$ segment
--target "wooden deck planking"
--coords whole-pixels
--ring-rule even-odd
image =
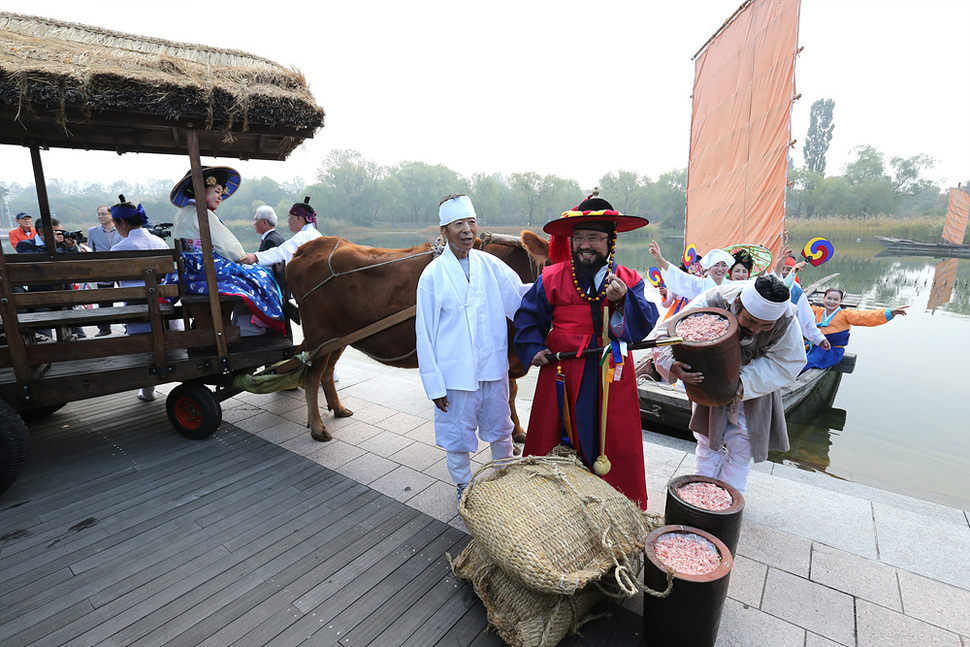
[[[375,491],[226,423],[209,441],[187,441],[171,430],[164,413],[164,400],[146,405],[130,392],[71,404],[46,420],[30,424],[32,451],[23,477],[0,501],[0,645],[71,645],[204,645],[208,647],[267,645],[363,646],[502,645],[502,641],[487,629],[484,609],[469,587],[454,580],[444,554],[457,555],[469,539],[466,534]],[[619,637],[620,628],[640,624],[639,616],[620,609],[620,619],[589,624],[582,638],[563,640],[563,645],[608,647],[631,644],[629,634]]]
[[[400,613],[423,598],[431,583],[439,581],[447,572],[447,564],[444,559],[444,551],[453,550],[458,541],[464,541],[464,534],[448,526],[444,532],[434,534],[430,542],[419,550],[416,546],[428,537],[415,537],[414,546],[397,552],[360,575],[352,586],[343,587],[324,604],[306,612],[309,619],[324,617],[323,621],[317,623],[318,630],[310,635],[316,644],[369,645],[370,638],[399,617]],[[268,645],[281,644],[273,640]],[[312,625],[312,620],[305,624]]]
[[[0,581],[32,572],[33,577],[55,567],[70,566],[76,573],[85,568],[84,560],[98,554],[103,557],[113,554],[114,546],[123,545],[130,539],[151,531],[153,543],[164,542],[167,533],[180,533],[185,513],[204,504],[200,499],[186,507],[171,497],[180,497],[197,490],[200,476],[217,476],[239,470],[244,463],[237,463],[233,460],[226,465],[217,465],[217,459],[210,459],[200,472],[197,466],[174,473],[171,487],[151,488],[132,497],[139,505],[117,509],[109,508],[110,513],[85,529],[96,528],[93,532],[80,532],[72,529],[91,517],[70,516],[68,520],[45,533],[45,537],[54,537],[47,549],[54,548],[3,571]],[[258,456],[248,456],[248,461],[254,465],[258,464]],[[92,498],[97,499],[96,492],[91,491]]]
[[[363,555],[382,555],[387,553],[387,546],[399,547],[402,539],[427,525],[430,519],[404,506],[396,511],[392,508],[380,516],[385,522],[369,530],[360,524],[355,527],[355,533],[346,535],[346,541],[337,546],[338,552],[331,556],[316,554],[319,564],[307,571],[305,563],[302,570],[296,569],[291,573],[283,573],[273,580],[278,584],[277,590],[258,592],[266,598],[257,608],[247,611],[244,605],[235,611],[243,614],[199,645],[245,644],[254,641],[261,645],[276,637],[305,613],[293,603],[298,598],[320,585],[338,589],[342,584],[340,578],[341,572],[350,572],[352,577],[358,572],[352,564]]]
[[[232,604],[227,605],[180,637],[186,644],[200,645],[222,645],[231,644],[238,640],[257,640],[260,635],[276,636],[282,621],[283,626],[302,613],[293,606],[293,601],[305,591],[314,586],[353,559],[354,555],[368,551],[377,538],[385,537],[391,529],[400,527],[401,521],[407,519],[404,527],[425,521],[413,511],[399,510],[392,515],[386,508],[374,514],[385,521],[369,533],[359,523],[340,536],[329,540],[320,548],[313,551],[312,560],[319,563],[308,571],[305,561],[294,562]]]
[[[221,529],[216,529],[211,538],[198,539],[202,532],[182,533],[186,536],[171,543],[152,541],[145,545],[140,544],[140,536],[133,537],[129,543],[137,544],[136,548],[125,555],[125,561],[109,560],[98,567],[85,569],[76,577],[62,587],[42,591],[43,598],[37,599],[26,598],[27,605],[32,602],[39,606],[43,603],[43,611],[33,611],[35,617],[71,601],[72,595],[90,596],[95,605],[99,607],[98,598],[103,596],[105,591],[118,593],[110,588],[113,583],[129,587],[140,579],[146,579],[138,573],[151,567],[154,562],[173,556],[177,560],[184,549],[193,548],[197,551],[203,551],[220,546],[223,538],[217,532]],[[12,605],[12,611],[17,612],[22,605]],[[66,594],[61,588],[67,588]],[[224,548],[222,552],[229,553]]]
[[[218,600],[232,600],[261,583],[264,579],[252,572],[286,551],[288,546],[287,542],[265,543],[254,541],[239,550],[231,553],[205,570],[194,573],[172,586],[170,591],[157,593],[137,610],[134,621],[119,629],[116,642],[127,645],[154,632],[167,623],[187,612],[198,622],[205,617],[204,610]],[[308,538],[305,533],[291,529],[286,533],[294,536],[293,541],[299,542]],[[359,513],[369,502],[358,496],[350,504],[359,504],[355,511]],[[320,513],[325,517],[330,511],[321,506]]]
[[[250,551],[242,550],[234,554],[229,553],[202,568],[186,569],[175,577],[152,582],[108,602],[78,624],[84,639],[71,644],[97,644],[113,634],[125,630],[132,636],[140,631],[151,632],[157,624],[183,613],[200,599],[205,599],[211,595],[226,594],[226,588],[234,585],[236,591],[245,590],[255,579],[249,576],[247,561],[252,565],[255,561]],[[195,551],[182,551],[183,555],[193,555]],[[56,640],[60,641],[62,637],[56,635]],[[124,639],[119,644],[128,644]]]
[[[320,532],[314,542],[302,541],[283,553],[270,559],[249,574],[254,586],[247,589],[232,587],[217,596],[202,599],[191,609],[191,613],[183,613],[158,624],[165,617],[165,609],[155,617],[148,616],[117,636],[126,644],[145,646],[169,644],[197,645],[235,619],[259,611],[265,613],[263,606],[267,598],[280,590],[287,580],[306,570],[308,561],[327,558],[353,542],[361,534],[351,515],[335,525],[332,533]],[[131,640],[141,629],[138,625],[150,626],[151,630],[136,640]],[[356,509],[359,514],[373,513],[372,506],[366,505]],[[344,532],[335,535],[342,527]]]

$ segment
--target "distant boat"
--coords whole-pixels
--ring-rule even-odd
[[[950,188],[949,204],[941,242],[935,243],[930,243],[890,237],[874,237],[886,247],[886,251],[892,254],[905,255],[918,255],[948,258],[970,258],[970,245],[963,244],[968,222],[970,218],[970,196],[962,187]]]

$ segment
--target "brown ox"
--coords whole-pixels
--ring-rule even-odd
[[[286,266],[286,282],[300,307],[305,349],[312,351],[324,343],[339,339],[393,314],[415,305],[417,284],[420,274],[433,258],[430,243],[406,249],[384,249],[359,245],[338,237],[323,237],[304,244]],[[337,417],[347,417],[354,413],[341,404],[333,380],[334,366],[342,353],[342,349],[314,358],[304,382],[308,412],[308,426],[315,441],[329,441],[332,437],[325,426],[319,412],[317,384],[322,384],[328,408]],[[376,334],[352,343],[354,347],[383,364],[404,368],[417,368],[415,323],[412,317]],[[499,257],[517,272],[524,282],[534,282],[538,269],[523,244],[525,240],[541,265],[546,260],[548,243],[531,232],[523,232],[523,240],[510,236],[484,234],[475,246]],[[525,435],[514,408],[515,380],[526,372],[512,350],[510,342],[510,399],[515,439],[522,441]]]

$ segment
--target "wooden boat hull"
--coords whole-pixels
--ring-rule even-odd
[[[644,428],[651,429],[658,426],[680,431],[687,434],[691,411],[691,404],[684,389],[656,382],[638,371],[638,389],[641,420]],[[818,388],[824,384],[832,391],[824,400],[831,402],[843,373],[851,373],[855,366],[856,356],[851,353],[846,353],[841,363],[829,369],[810,369],[798,376],[795,381],[782,389],[782,395],[786,416],[813,395]],[[837,373],[835,381],[823,379],[831,373]]]
[[[887,252],[908,255],[920,255],[944,258],[949,257],[970,258],[970,245],[960,245],[948,243],[928,243],[897,238],[876,236],[874,237],[886,247]]]

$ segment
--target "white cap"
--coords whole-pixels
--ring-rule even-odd
[[[703,268],[708,270],[718,262],[724,261],[729,268],[734,264],[735,260],[733,256],[727,252],[718,248],[714,248],[707,252],[702,258],[700,263]]]
[[[464,194],[446,201],[439,206],[439,226],[445,226],[457,220],[467,218],[477,218],[476,214],[470,198]]]
[[[763,297],[755,288],[755,281],[749,281],[742,289],[740,293],[741,302],[745,309],[755,318],[765,321],[776,321],[784,315],[789,309],[790,303],[790,299],[780,302],[771,301]]]

